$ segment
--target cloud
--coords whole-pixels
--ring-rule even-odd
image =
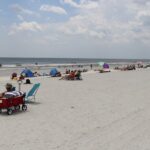
[[[136,22],[139,22],[141,26],[142,31],[147,29],[148,27],[150,30],[150,1],[146,0],[140,1],[142,0],[135,0],[134,3],[137,4],[138,2],[138,5],[135,5],[135,11],[136,13],[135,18]]]
[[[42,3],[42,0],[30,0],[30,2],[35,3]]]
[[[21,15],[17,17],[23,22],[19,24],[14,24],[11,28],[11,34],[21,31],[37,31],[46,32],[43,34],[51,34],[52,31],[54,35],[57,34],[65,37],[69,36],[74,37],[80,35],[85,39],[88,38],[99,40],[106,42],[118,43],[135,41],[136,40],[146,41],[150,39],[150,34],[148,34],[150,31],[150,4],[149,6],[146,0],[145,1],[145,6],[138,1],[132,0],[123,0],[119,1],[113,0],[80,0],[78,3],[72,0],[63,0],[63,4],[68,4],[72,7],[79,9],[76,15],[72,16],[66,21],[59,23],[58,21],[53,27],[53,31],[49,30],[52,26],[48,23],[39,24],[36,22],[25,22],[23,17]],[[42,5],[39,10],[43,11],[50,12],[58,14],[68,14],[63,8],[54,6],[46,5]]]
[[[80,8],[79,12],[76,16],[72,16],[68,21],[62,24],[59,28],[60,31],[66,34],[71,35],[84,35],[85,38],[88,37],[99,39],[102,41],[113,42],[118,43],[125,42],[129,42],[137,40],[141,40],[142,41],[150,39],[150,34],[147,34],[150,32],[150,28],[147,27],[150,26],[150,20],[149,22],[150,16],[150,5],[148,5],[147,0],[146,0],[141,4],[139,3],[143,1],[137,0],[138,1],[132,0],[123,0],[119,1],[113,0],[93,0],[95,1],[89,0],[80,0],[79,3],[74,2],[76,1],[70,0],[64,0],[63,3],[68,4],[73,7]],[[143,8],[143,3],[146,4]]]
[[[98,7],[98,1],[94,0],[81,0],[79,1],[81,2],[77,3],[72,0],[63,0],[63,3],[68,4],[73,7],[83,9],[93,9]]]
[[[45,12],[40,11],[39,9],[42,5],[43,1],[39,0],[33,0],[35,3],[34,7],[29,6],[29,2],[25,1],[24,3],[20,2],[18,3],[23,9],[35,12],[35,10],[40,13],[42,17],[37,18],[29,12],[25,11],[17,10],[15,14],[18,18],[18,20],[11,11],[6,12],[7,9],[2,7],[3,11],[1,15],[3,22],[1,26],[4,24],[5,29],[1,27],[1,49],[3,49],[2,54],[6,56],[9,54],[13,56],[17,54],[28,56],[31,50],[33,51],[35,57],[40,57],[49,55],[53,57],[103,57],[138,58],[136,57],[142,58],[143,57],[148,58],[150,55],[150,1],[148,0],[69,0],[64,2],[60,4],[59,2],[44,0],[45,4],[54,4],[63,8],[67,11],[67,15],[56,16],[51,13]],[[7,36],[8,30],[9,29],[9,34],[15,34],[12,36]],[[8,20],[5,14],[8,16],[13,18]],[[23,49],[21,53],[19,53],[19,49]],[[51,18],[48,21],[47,18]]]
[[[9,35],[12,35],[18,32],[23,31],[30,31],[34,32],[38,31],[42,31],[43,29],[42,25],[41,25],[36,22],[32,21],[33,22],[23,22],[19,24],[16,24],[16,23],[11,26],[11,31],[10,29]]]
[[[57,6],[43,5],[40,7],[41,12],[42,11],[49,12],[59,14],[67,14],[66,10],[62,8]]]
[[[140,5],[145,5],[150,2],[149,0],[134,0],[134,2]]]
[[[63,2],[72,6],[73,7],[79,7],[81,6],[72,0],[64,0]]]
[[[38,16],[38,14],[28,9],[23,8],[23,7],[18,4],[13,4],[12,6],[11,4],[11,9],[15,12],[19,14],[27,15],[31,15]]]
[[[23,16],[19,15],[17,15],[17,17],[20,21],[24,21],[24,20]]]
[[[86,18],[85,16],[77,15],[77,16],[70,18],[68,22],[62,24],[59,28],[59,30],[67,34],[73,34],[71,35],[75,34],[73,35],[78,34],[82,34],[86,32],[87,32],[88,28],[88,25],[86,25],[87,21],[86,23]]]

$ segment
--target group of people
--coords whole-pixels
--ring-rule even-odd
[[[17,73],[13,73],[11,76],[11,79],[14,80],[21,81],[25,79],[25,78],[22,74],[18,77],[17,78]],[[24,84],[31,84],[30,78],[29,80],[27,77]]]
[[[58,71],[55,75],[55,77],[61,77],[61,72]]]
[[[81,80],[81,72],[85,72],[88,70],[67,70],[66,68],[65,75],[66,76],[62,76],[61,72],[57,71],[55,74],[55,77],[61,77],[60,80],[64,79],[67,80]],[[12,73],[11,78],[13,80],[18,80],[16,81],[20,80],[18,81],[23,80],[27,77],[22,74],[21,73],[19,77],[17,74],[18,73]],[[39,73],[35,72],[34,75],[35,77],[40,76],[41,76]],[[30,79],[26,79],[26,83],[25,81],[26,84],[30,84],[32,83],[28,80]],[[53,78],[54,76],[50,74]]]
[[[75,70],[66,69],[65,74],[70,74],[72,71],[77,72],[75,71],[80,71],[80,73],[83,72],[87,72],[89,70],[85,69]]]
[[[82,79],[81,76],[81,71],[79,70],[70,71],[66,70],[66,75],[59,79],[62,80],[81,80]]]
[[[19,77],[18,77],[17,73],[12,73],[11,78],[13,80],[23,80],[25,78],[21,73]]]
[[[128,70],[136,70],[136,68],[135,64],[130,64],[132,65],[128,65],[121,68],[119,67],[115,67],[115,70],[127,71]]]
[[[11,78],[13,80],[22,80],[26,78],[27,77],[26,74],[23,73],[18,76],[17,73],[13,72],[15,73],[12,73]],[[34,72],[33,75],[35,77],[41,76],[41,74],[37,72]]]

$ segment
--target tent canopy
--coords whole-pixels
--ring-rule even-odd
[[[24,69],[21,74],[24,75],[26,76],[24,77],[34,77],[34,76],[33,72],[29,69]]]
[[[55,68],[52,68],[50,71],[50,76],[55,77],[58,72],[59,71]]]

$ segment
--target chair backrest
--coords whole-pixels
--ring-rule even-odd
[[[40,87],[40,83],[36,83],[38,84],[34,84],[30,91],[28,92],[27,97],[34,96],[39,88]]]

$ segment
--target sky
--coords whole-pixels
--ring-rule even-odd
[[[121,58],[136,59],[141,58],[150,59],[150,0],[0,0],[0,57],[38,57],[83,58]]]

